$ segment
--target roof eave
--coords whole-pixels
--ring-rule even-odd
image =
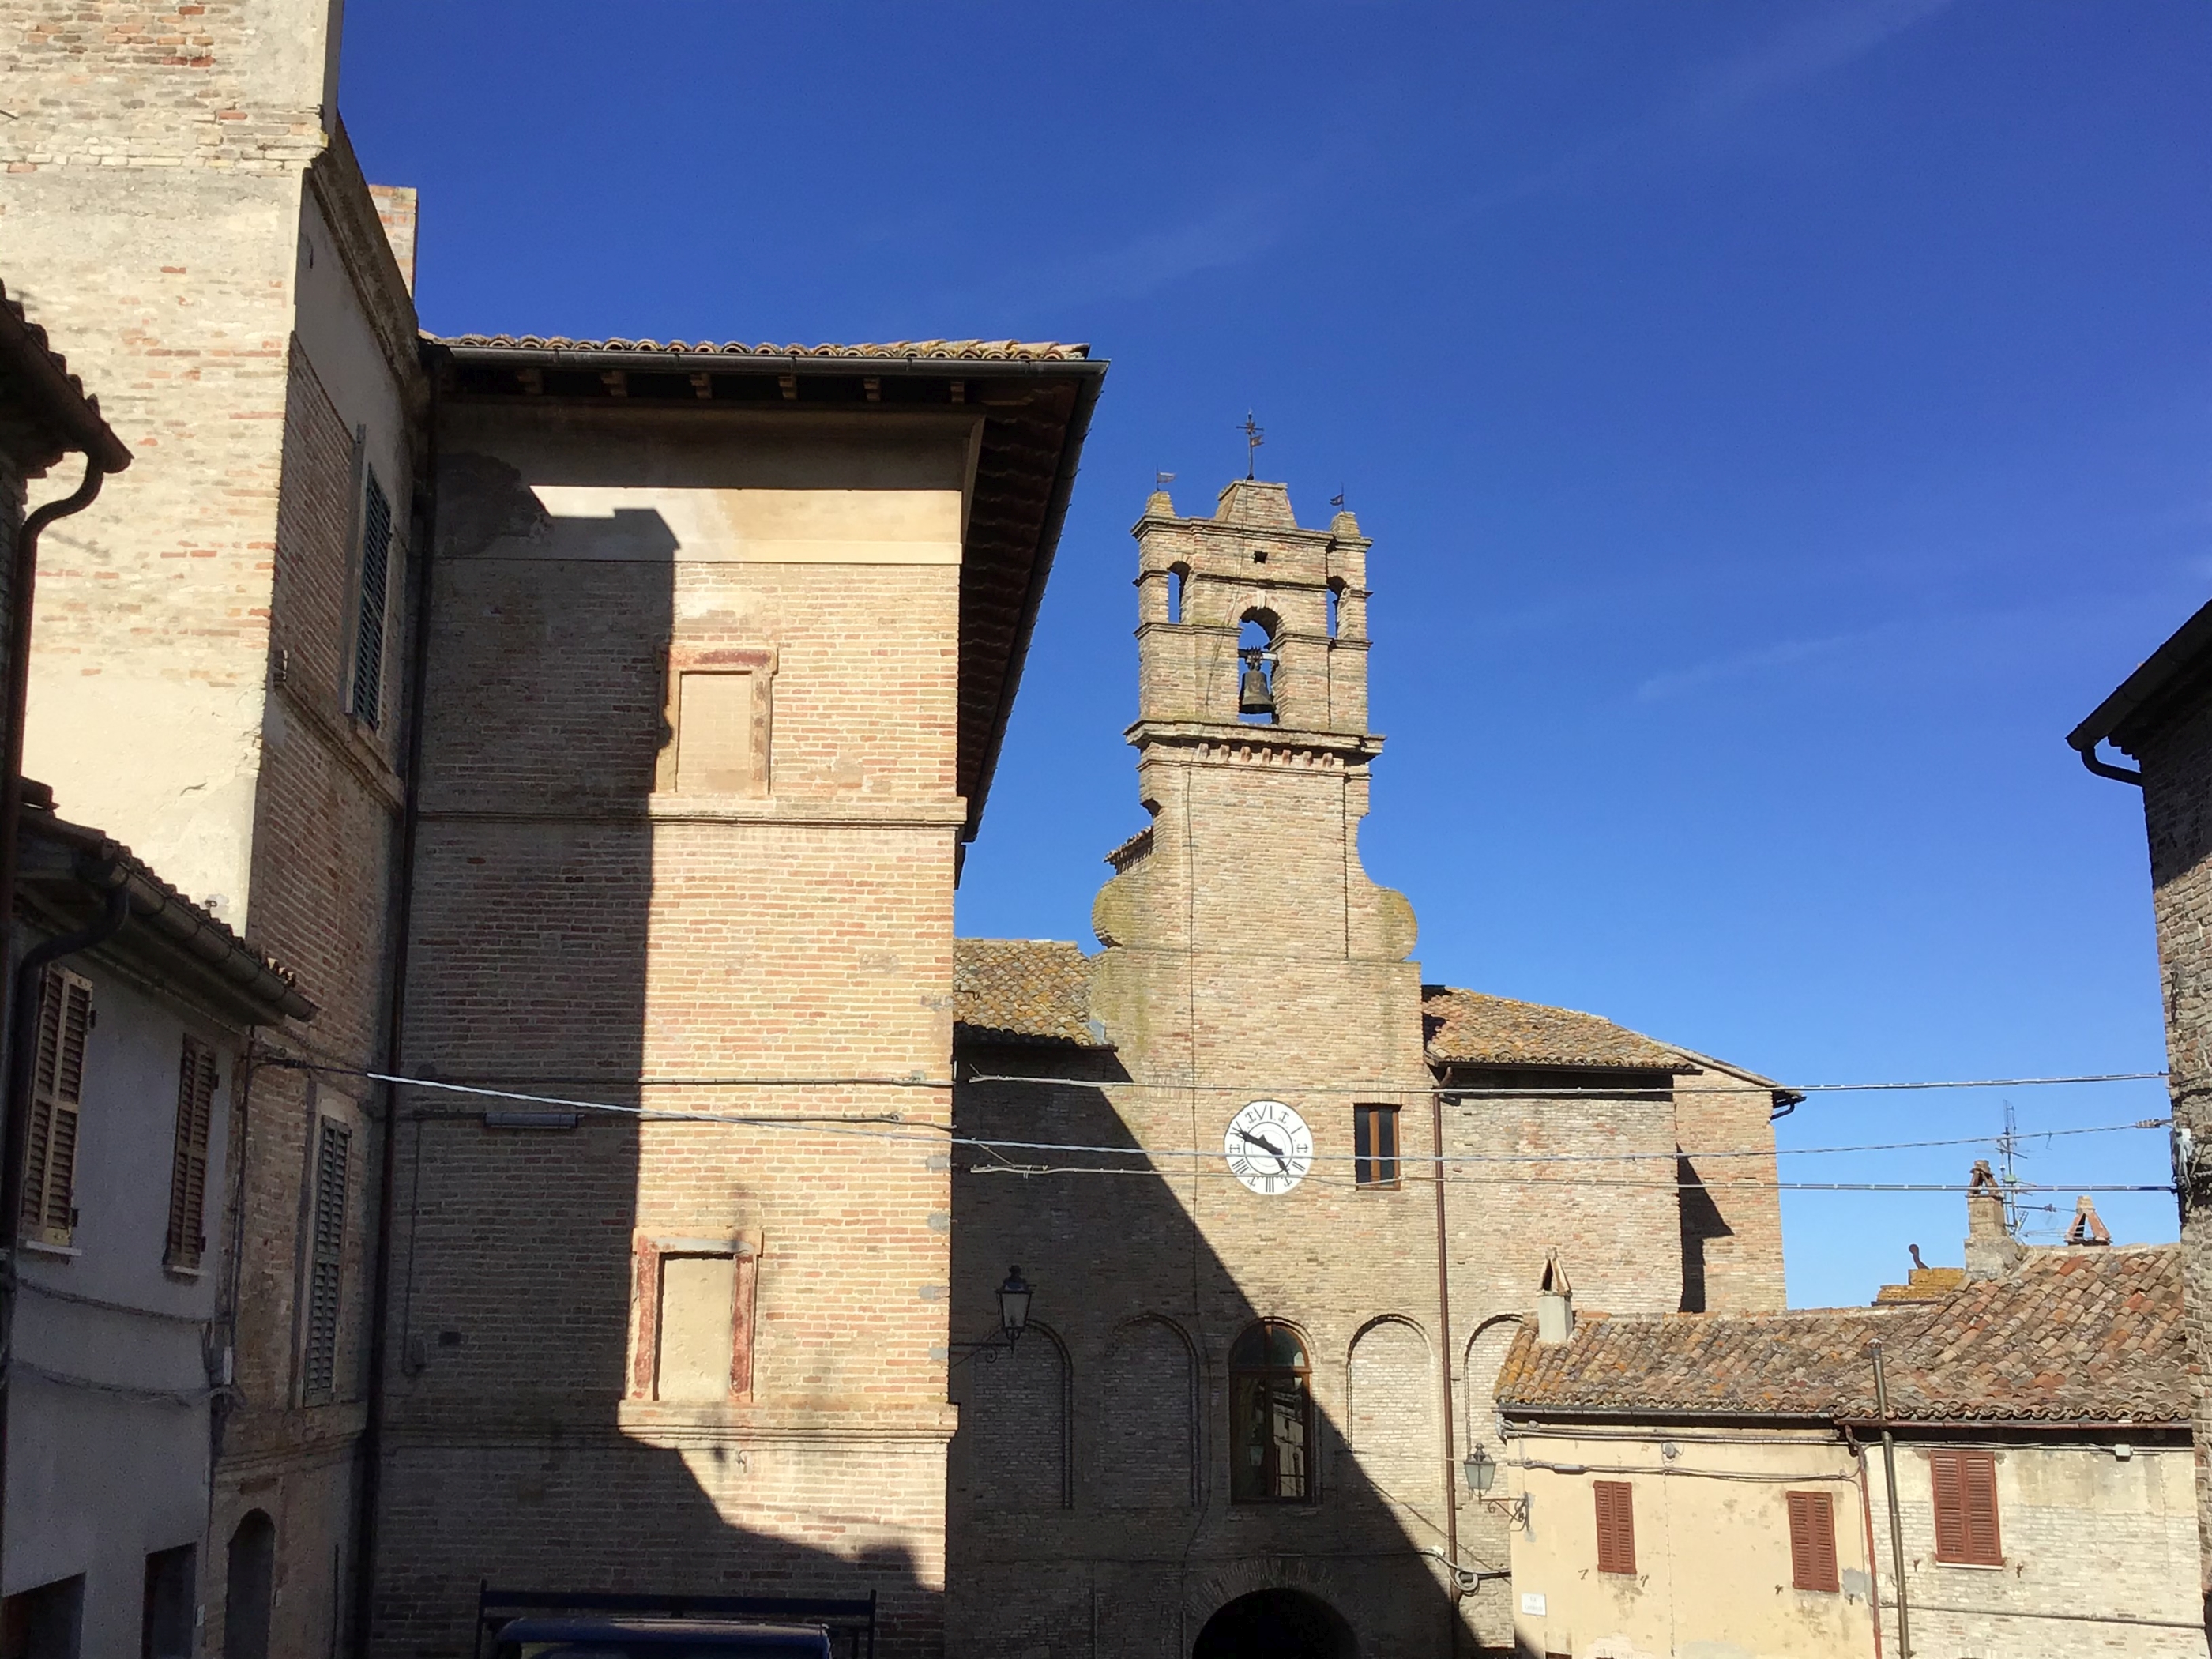
[[[2069,745],[2085,755],[2093,753],[2100,743],[2114,736],[2185,674],[2201,666],[2212,665],[2212,602],[2209,602],[2189,618],[2067,736]]]

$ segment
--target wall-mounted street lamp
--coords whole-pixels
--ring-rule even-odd
[[[974,1358],[994,1364],[1000,1353],[1012,1350],[1027,1326],[1033,1290],[1015,1265],[997,1291],[1000,1323],[1000,1336],[975,1342],[955,1342],[950,1346],[963,1357],[957,1364]]]
[[[1032,1292],[1031,1288],[1023,1278],[1018,1266],[1010,1267],[1008,1276],[997,1292],[1003,1330],[1010,1347],[1017,1343],[1026,1324]]]
[[[1480,1444],[1474,1447],[1462,1463],[1466,1484],[1481,1506],[1504,1513],[1515,1524],[1528,1525],[1529,1498],[1525,1493],[1516,1498],[1490,1496],[1500,1466]]]

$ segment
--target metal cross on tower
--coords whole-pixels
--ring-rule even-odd
[[[1253,411],[1248,410],[1247,419],[1239,428],[1246,434],[1248,447],[1248,482],[1255,477],[1257,449],[1264,441],[1264,430],[1256,424]]]

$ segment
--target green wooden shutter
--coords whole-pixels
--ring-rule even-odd
[[[75,1223],[74,1181],[87,1044],[92,1021],[92,991],[89,982],[64,969],[50,968],[45,976],[34,1039],[33,1102],[28,1131],[21,1227],[26,1238],[65,1248],[70,1242]]]
[[[374,728],[380,722],[381,684],[388,599],[389,555],[392,535],[392,516],[388,499],[372,470],[366,472],[355,665],[349,706],[351,715]]]
[[[328,1403],[335,1398],[336,1366],[342,1298],[350,1131],[326,1119],[321,1123],[315,1169],[303,1370],[303,1400],[307,1403]]]
[[[165,1265],[183,1268],[197,1268],[205,1251],[204,1207],[213,1100],[219,1079],[215,1048],[187,1033],[183,1041],[177,1109],[172,1182],[164,1255]]]

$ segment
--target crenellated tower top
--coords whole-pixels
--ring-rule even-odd
[[[1326,531],[1299,527],[1283,483],[1240,479],[1223,489],[1212,518],[1179,518],[1165,490],[1154,492],[1133,532],[1139,544],[1139,703],[1133,742],[1203,726],[1279,728],[1281,736],[1327,740],[1332,749],[1355,737],[1370,754],[1380,743],[1367,732],[1366,555],[1369,545],[1351,511],[1339,511]]]

